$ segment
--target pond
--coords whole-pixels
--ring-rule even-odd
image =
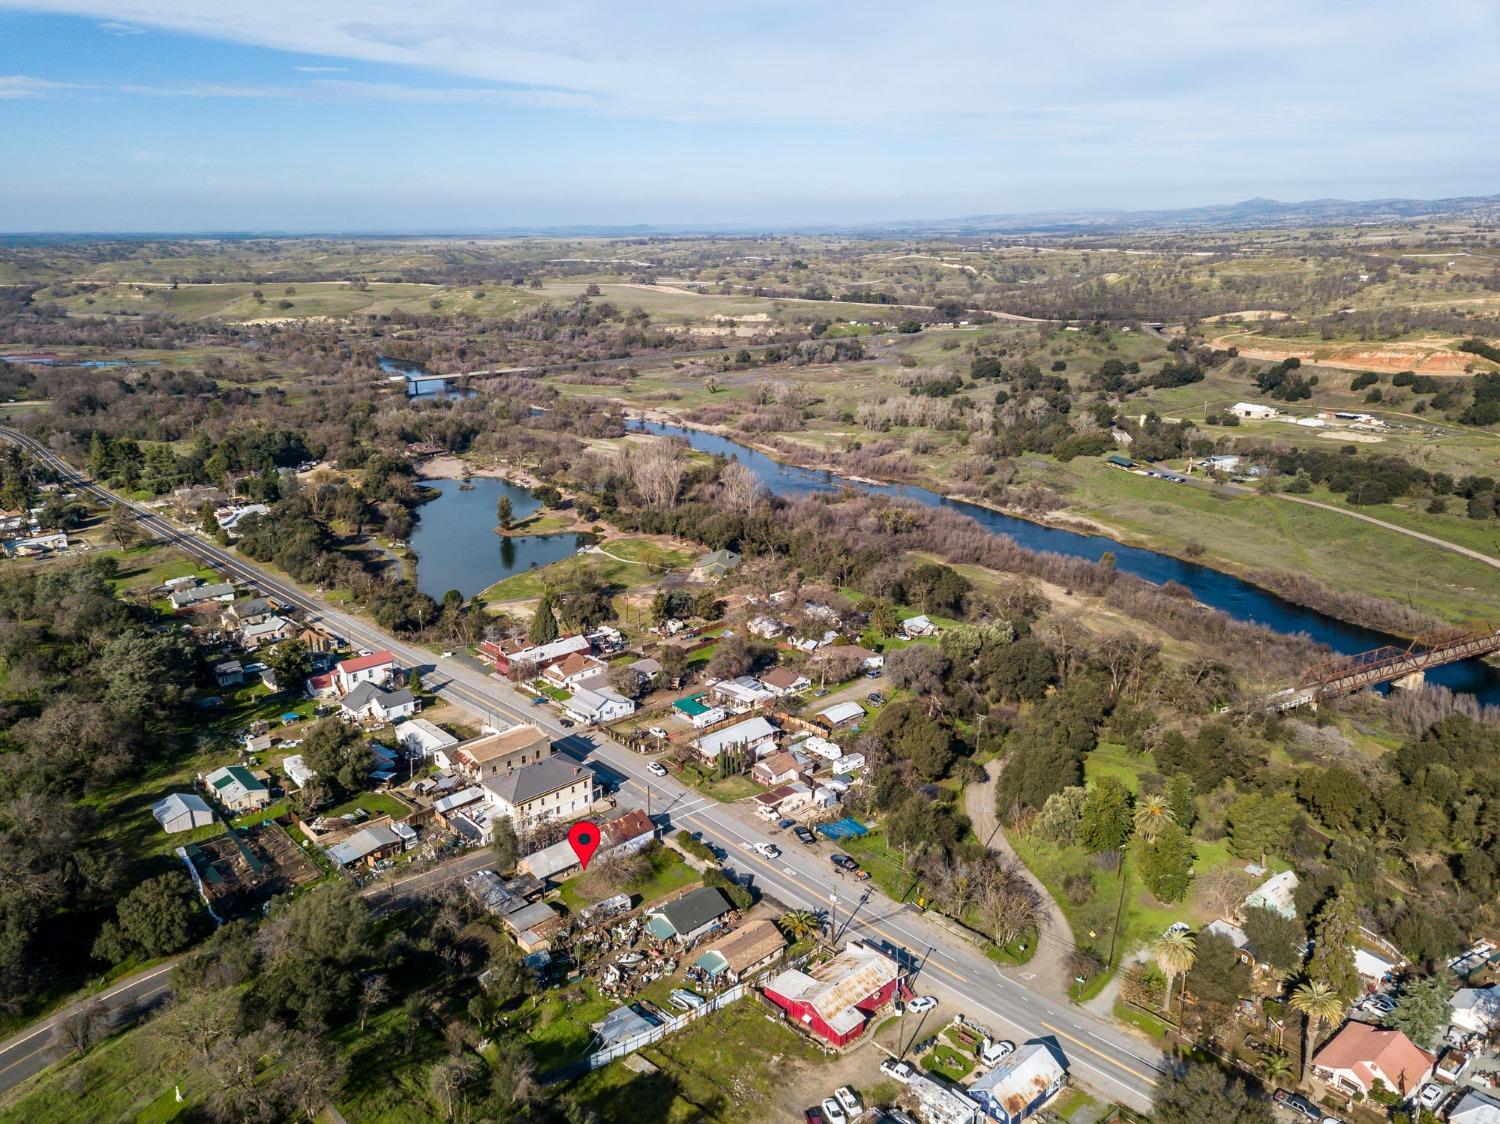
[[[1352,654],[1392,643],[1405,647],[1405,642],[1368,628],[1348,624],[1311,609],[1294,604],[1232,575],[1144,548],[1124,544],[1102,535],[1088,535],[1035,523],[909,485],[871,484],[849,480],[827,471],[791,467],[729,438],[680,426],[637,420],[629,424],[635,430],[685,439],[694,449],[739,459],[774,494],[791,496],[834,491],[847,487],[955,509],[991,531],[1008,536],[1025,549],[1098,560],[1107,552],[1115,556],[1117,569],[1159,585],[1173,580],[1190,590],[1196,599],[1238,620],[1252,622],[1284,634],[1303,633],[1341,654]],[[1500,671],[1479,659],[1469,659],[1426,672],[1427,681],[1475,696],[1482,703],[1500,705]]]
[[[541,505],[526,489],[497,478],[477,477],[465,482],[473,487],[465,489],[458,480],[426,480],[424,486],[438,490],[439,496],[417,508],[417,523],[409,543],[417,556],[417,584],[421,590],[439,601],[448,590],[458,589],[466,599],[514,573],[560,561],[593,541],[590,535],[577,533],[507,536],[496,534],[498,502],[502,496],[509,496],[517,522],[539,509]]]

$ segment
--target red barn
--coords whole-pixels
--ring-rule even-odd
[[[897,962],[861,940],[851,940],[837,956],[804,972],[795,968],[777,974],[762,989],[767,998],[786,1012],[789,1020],[832,1045],[841,1047],[860,1036],[872,1015],[895,998],[901,987],[901,970]]]

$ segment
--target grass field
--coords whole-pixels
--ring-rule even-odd
[[[707,1121],[717,1124],[738,1124],[791,1118],[779,1094],[790,1072],[826,1064],[827,1059],[803,1037],[764,1014],[757,1002],[747,998],[697,1021],[682,1032],[640,1052],[659,1071],[655,1074],[640,1077],[616,1062],[575,1083],[572,1090],[582,1104],[596,1113],[601,1124],[636,1124],[646,1121],[680,1124]]]
[[[1185,555],[1201,547],[1203,561],[1219,569],[1242,573],[1258,568],[1289,569],[1305,573],[1334,588],[1376,594],[1457,621],[1500,614],[1500,586],[1491,567],[1405,535],[1335,513],[1253,494],[1227,495],[1123,472],[1092,459],[1079,458],[1048,477],[1055,487],[1063,485],[1069,511],[1100,521],[1126,541]]]
[[[684,546],[667,546],[656,540],[640,538],[624,538],[601,543],[600,548],[605,552],[571,556],[549,565],[513,574],[482,591],[478,598],[493,603],[528,601],[539,598],[547,584],[561,585],[581,569],[589,571],[596,583],[625,590],[645,588],[655,582],[666,570],[683,566],[692,561],[697,552]]]

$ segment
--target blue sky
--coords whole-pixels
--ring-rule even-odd
[[[1175,0],[931,3],[654,2],[642,5],[574,0],[263,0],[226,14],[227,0],[52,0],[0,6],[0,230],[445,230],[564,224],[817,224],[1067,209],[1175,207],[1251,198],[1431,196],[1500,193],[1500,2],[1478,0]]]

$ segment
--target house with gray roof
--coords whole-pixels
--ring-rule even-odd
[[[327,848],[325,852],[331,861],[341,868],[361,862],[371,865],[405,849],[405,839],[388,824],[374,824],[355,832],[342,841]]]
[[[674,939],[685,944],[716,927],[724,916],[735,908],[717,887],[703,887],[687,894],[666,905],[653,910],[648,915],[647,930],[660,940]]]
[[[341,700],[340,707],[343,714],[354,721],[384,723],[407,717],[415,713],[417,704],[414,695],[407,688],[389,691],[367,680],[356,685]]]
[[[597,799],[597,780],[592,770],[563,757],[551,756],[517,768],[508,773],[486,777],[482,782],[488,802],[498,814],[509,816],[517,826],[547,819],[573,819],[586,813]]]
[[[230,583],[214,583],[194,586],[177,590],[170,594],[168,600],[172,608],[178,610],[210,602],[232,602],[235,597],[235,589]]]

